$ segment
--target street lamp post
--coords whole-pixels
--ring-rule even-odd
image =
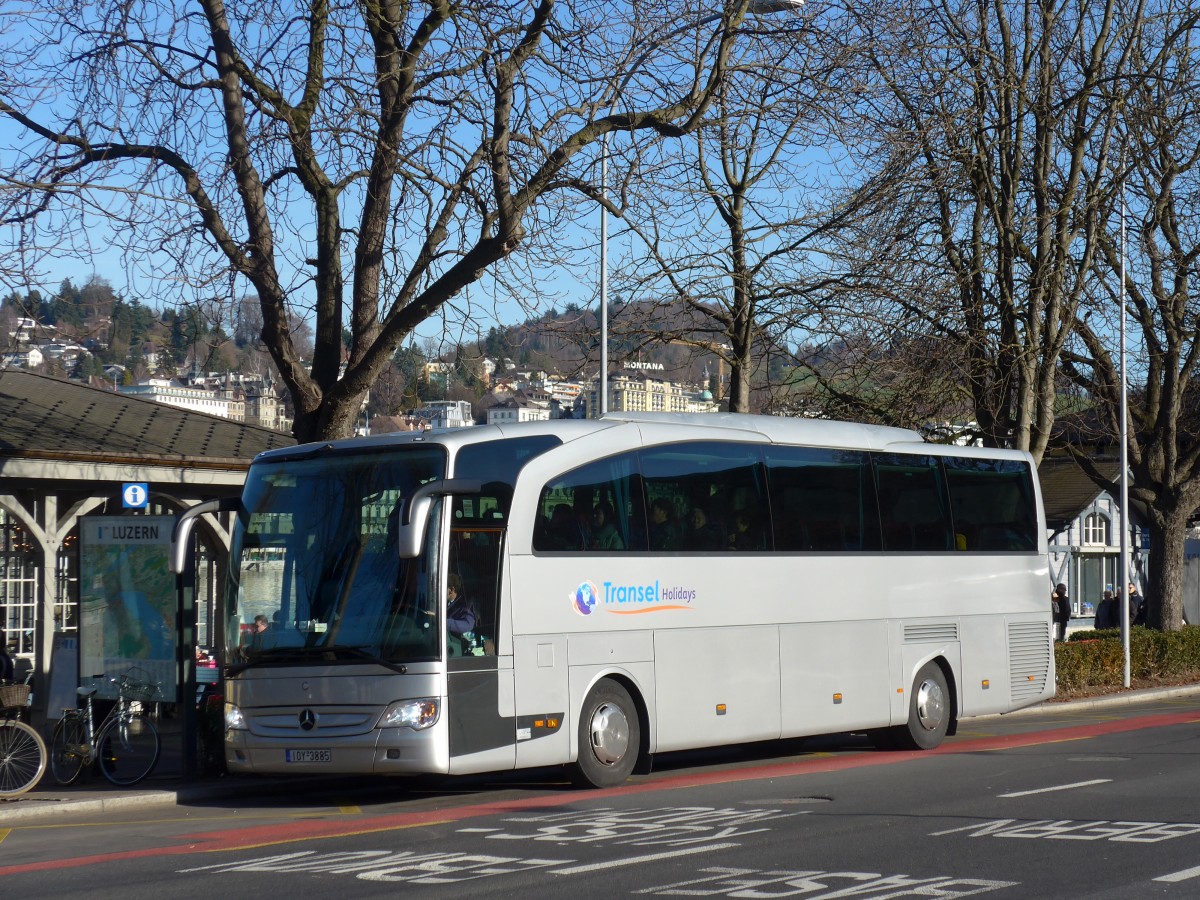
[[[1126,221],[1125,176],[1122,172],[1121,208],[1120,227],[1121,231],[1120,292],[1120,398],[1119,421],[1120,447],[1120,501],[1121,521],[1119,574],[1122,600],[1120,605],[1123,659],[1123,686],[1129,688],[1131,681],[1130,646],[1129,592],[1129,533],[1128,422],[1126,328],[1125,294],[1126,290]],[[1121,154],[1122,170],[1124,167],[1124,153]]]
[[[608,413],[608,331],[607,286],[607,217],[606,202],[601,202],[600,207],[600,271],[599,276],[600,326],[599,417]],[[658,48],[677,35],[694,28],[700,28],[720,18],[722,14],[713,13],[694,22],[682,25],[655,42],[633,63],[622,85],[622,89],[642,63]],[[805,0],[753,0],[747,7],[747,13],[756,16],[797,12],[803,7]],[[608,136],[606,132],[601,138],[601,149],[600,194],[602,201],[607,201]]]
[[[607,223],[606,204],[601,202],[600,215],[600,269],[599,282],[601,339],[599,369],[599,389],[600,417],[608,413],[608,324],[607,281]],[[608,150],[608,136],[606,132],[601,139],[601,197],[606,201]]]

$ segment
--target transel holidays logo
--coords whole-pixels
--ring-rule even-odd
[[[611,613],[628,615],[658,611],[691,609],[697,594],[695,589],[677,586],[664,588],[657,579],[653,584],[622,585],[609,581],[603,582],[601,589],[592,581],[584,581],[571,593],[570,598],[576,613],[585,616],[590,615],[599,608]]]

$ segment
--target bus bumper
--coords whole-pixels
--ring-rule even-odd
[[[353,737],[342,736],[324,741],[319,738],[302,740],[270,739],[242,731],[231,731],[226,734],[225,753],[228,772],[238,774],[316,774],[339,775],[370,774],[446,774],[449,769],[444,737],[439,741],[438,728],[417,732],[405,728],[376,730]]]

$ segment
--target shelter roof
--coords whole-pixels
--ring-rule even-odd
[[[289,434],[94,387],[78,382],[17,369],[0,369],[0,456],[85,461],[116,460],[246,465],[259,452],[296,443]]]
[[[1064,455],[1045,455],[1039,467],[1038,475],[1043,498],[1047,525],[1051,532],[1061,531],[1095,500],[1102,490],[1079,466],[1071,457]],[[1094,463],[1104,476],[1114,481],[1118,478],[1120,469],[1119,460],[1099,458]]]

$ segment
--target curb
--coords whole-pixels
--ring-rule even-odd
[[[45,818],[159,806],[181,805],[240,796],[250,798],[295,793],[301,784],[306,792],[331,789],[361,779],[365,776],[347,775],[341,776],[297,779],[293,777],[281,778],[277,781],[229,778],[213,783],[182,786],[176,789],[150,789],[133,792],[108,792],[77,799],[69,793],[39,797],[36,792],[0,802],[0,833],[9,823],[25,819]]]
[[[1021,715],[1055,713],[1067,708],[1074,709],[1089,709],[1128,705],[1138,702],[1160,700],[1200,695],[1200,683],[1166,688],[1151,688],[1123,690],[1116,693],[1087,698],[1059,701],[1049,700],[1032,707],[1004,714],[1008,716]]]
[[[0,801],[0,823],[6,826],[13,822],[25,819],[46,818],[84,813],[102,812],[139,807],[174,805],[185,801],[185,791],[154,790],[128,794],[96,797],[76,800],[69,797],[58,797],[42,799],[20,797],[10,801]],[[15,804],[9,809],[9,803]]]

